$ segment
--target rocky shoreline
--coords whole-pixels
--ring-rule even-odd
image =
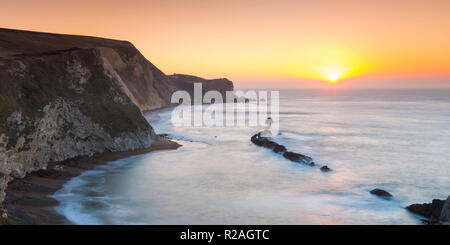
[[[51,197],[54,193],[60,189],[71,179],[80,175],[85,171],[90,170],[100,165],[106,164],[110,162],[134,155],[138,155],[161,150],[175,150],[182,146],[174,141],[162,138],[155,142],[148,148],[134,151],[116,152],[107,152],[94,154],[92,157],[84,156],[60,162],[53,163],[49,163],[47,169],[34,172],[29,174],[24,179],[15,179],[9,183],[2,209],[0,209],[0,224],[21,225],[69,225],[72,223],[54,210],[59,202]]]

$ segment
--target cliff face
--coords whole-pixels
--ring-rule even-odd
[[[3,190],[9,180],[13,177],[23,178],[26,173],[44,168],[49,161],[60,161],[82,155],[90,155],[96,152],[133,150],[150,146],[152,142],[156,137],[150,125],[146,122],[139,109],[130,98],[119,77],[111,66],[104,54],[104,47],[63,51],[53,54],[25,55],[0,59],[0,169],[2,173],[0,201],[3,199]]]
[[[167,76],[142,56],[138,50],[129,42],[90,37],[51,34],[0,29],[0,204],[4,198],[4,191],[8,182],[14,177],[21,178],[30,172],[45,168],[48,162],[61,161],[83,155],[91,155],[97,152],[134,150],[149,147],[157,137],[152,128],[142,115],[141,111],[169,106],[172,92],[181,89],[190,91],[194,89],[188,86],[191,80],[175,79],[171,76]],[[207,89],[232,89],[232,83],[227,80],[208,81],[202,80]]]
[[[120,41],[100,38],[80,36],[63,35],[0,29],[0,58],[21,60],[27,58],[37,60],[51,56],[60,56],[67,53],[71,54],[84,52],[88,52],[98,58],[95,62],[101,66],[107,76],[114,80],[124,93],[142,110],[148,110],[158,108],[167,105],[169,99],[164,96],[174,89],[167,81],[167,76],[142,56],[142,54],[130,43],[126,41]],[[73,66],[72,73],[84,74],[82,70],[76,70],[77,67]],[[80,69],[82,69],[84,65],[82,61]],[[60,66],[58,62],[51,65],[55,65]],[[61,67],[55,67],[56,70]]]

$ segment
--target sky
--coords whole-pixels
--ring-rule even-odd
[[[182,73],[211,78],[227,77],[242,87],[350,87],[356,88],[375,87],[450,87],[450,0],[381,0],[375,1],[333,0],[329,1],[321,0],[308,1],[292,0],[72,0],[0,0],[0,27],[58,33],[97,36],[130,41],[154,64],[166,74]]]

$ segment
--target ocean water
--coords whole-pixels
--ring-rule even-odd
[[[274,140],[284,145],[290,150],[311,156],[317,164],[327,164],[333,171],[324,174],[319,169],[293,163],[270,151],[252,144],[249,139],[261,127],[204,127],[200,128],[174,127],[170,121],[171,111],[167,109],[150,113],[147,118],[158,133],[168,133],[184,146],[178,150],[153,152],[120,160],[84,173],[68,182],[54,197],[61,202],[58,211],[76,224],[420,224],[419,218],[407,212],[404,207],[413,203],[429,202],[434,198],[445,199],[450,193],[450,90],[281,90],[280,95],[280,133]],[[392,200],[384,200],[368,193],[375,188],[383,188],[393,195]]]

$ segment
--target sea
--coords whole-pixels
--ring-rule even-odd
[[[289,161],[282,156],[250,142],[250,137],[264,128],[262,126],[204,127],[175,126],[171,119],[172,109],[164,109],[150,112],[145,116],[158,134],[167,134],[183,146],[177,150],[159,151],[118,160],[86,172],[68,182],[54,196],[60,203],[56,210],[74,223],[92,225],[98,224],[213,225],[233,225],[237,224],[264,225],[292,224],[297,225],[336,225],[359,224],[378,225],[396,224],[406,225],[421,224],[420,217],[408,212],[405,207],[411,204],[429,202],[433,199],[446,199],[450,193],[450,90],[422,89],[356,89],[300,90],[279,90],[279,133],[271,139],[286,146],[288,150],[312,157],[317,165],[326,165],[331,168],[331,172],[323,172],[317,167],[312,167]],[[381,188],[392,194],[392,199],[384,199],[370,194],[371,189]],[[228,106],[222,103],[212,106]]]

